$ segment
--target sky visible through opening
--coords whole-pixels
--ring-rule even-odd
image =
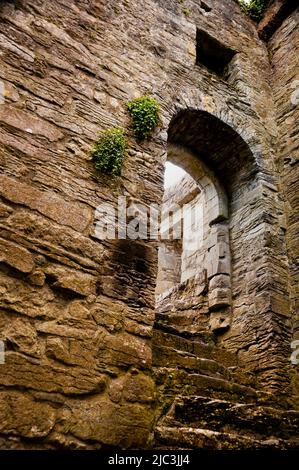
[[[184,170],[170,162],[166,162],[165,167],[164,183],[164,187],[165,189],[179,182],[186,174]]]

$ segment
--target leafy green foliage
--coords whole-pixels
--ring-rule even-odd
[[[182,8],[182,12],[186,17],[190,16],[190,10],[187,8]]]
[[[135,99],[127,104],[127,108],[132,120],[132,124],[135,135],[138,139],[143,140],[151,136],[159,122],[159,117],[160,107],[156,99],[148,96],[142,96],[142,97]]]
[[[259,22],[262,18],[265,11],[269,3],[269,0],[253,0],[249,3],[245,3],[244,0],[238,0],[236,1],[240,4],[242,8],[254,21]]]
[[[96,169],[109,174],[120,176],[123,158],[125,154],[127,144],[124,129],[116,127],[102,132],[95,143],[91,151],[91,156]]]

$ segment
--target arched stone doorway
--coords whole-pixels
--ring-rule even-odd
[[[156,327],[183,334],[216,331],[218,340],[226,349],[236,354],[249,370],[256,372],[268,389],[277,390],[282,382],[287,369],[286,349],[288,336],[286,315],[288,311],[287,292],[283,290],[283,283],[275,276],[274,269],[284,271],[284,241],[278,224],[279,202],[275,194],[276,175],[270,160],[261,154],[256,139],[253,153],[248,144],[235,129],[207,111],[189,108],[177,112],[170,121],[168,133],[168,159],[180,166],[195,180],[202,191],[214,198],[216,204],[211,204],[209,212],[211,216],[208,225],[210,232],[207,237],[215,240],[214,245],[209,242],[206,248],[206,265],[198,265],[199,272],[185,282],[178,283],[174,293],[159,305],[156,323]],[[209,250],[216,253],[219,271],[213,272]],[[229,269],[223,271],[226,261],[230,261]],[[181,301],[193,299],[182,308]],[[205,279],[202,267],[207,271]],[[225,293],[224,300],[222,306],[221,298]],[[214,296],[216,304],[212,306]]]
[[[231,308],[231,261],[229,235],[228,202],[226,192],[214,174],[203,161],[199,159],[195,153],[185,147],[168,143],[168,160],[184,170],[186,176],[165,192],[163,204],[162,219],[161,242],[159,250],[159,265],[156,295],[158,308],[166,304],[175,312],[177,302],[179,302],[181,311],[183,306],[182,300],[184,297],[190,311],[190,286],[195,291],[201,290],[201,308],[197,298],[193,306],[199,316],[203,313],[209,316],[208,328],[218,333],[229,328]],[[186,331],[195,333],[203,326],[201,321],[195,321],[192,314],[189,323],[185,322]],[[175,239],[169,240],[168,232],[164,234],[170,223],[169,212],[176,212],[172,225],[176,235]]]

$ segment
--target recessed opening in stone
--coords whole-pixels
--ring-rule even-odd
[[[192,269],[192,265],[191,258],[196,256],[196,251],[200,249],[202,242],[203,235],[202,204],[201,191],[198,185],[192,177],[184,170],[171,162],[167,162],[165,168],[165,189],[161,214],[161,224],[160,233],[161,239],[159,251],[159,270],[157,284],[157,294],[158,296],[180,285],[180,283],[186,281],[196,273],[196,269]],[[193,264],[197,262],[193,259]]]
[[[227,329],[230,309],[230,258],[229,235],[225,194],[221,191],[218,180],[211,170],[188,148],[168,142],[168,160],[165,166],[164,194],[161,213],[160,234],[158,257],[158,272],[156,286],[156,302],[157,322],[175,329],[181,329],[189,334],[211,328],[214,330]],[[218,317],[225,315],[225,322],[217,323],[216,328],[208,323],[216,310]]]
[[[220,76],[225,76],[226,70],[229,64],[233,58],[236,52],[223,44],[216,39],[211,36],[203,30],[197,29],[196,48],[196,65],[203,65],[207,68]]]
[[[210,12],[212,9],[208,4],[202,1],[201,2],[201,8],[207,12]]]
[[[252,179],[255,173],[255,162],[248,146],[234,129],[223,121],[209,113],[193,109],[179,111],[171,120],[168,131],[167,160],[165,171],[165,185],[161,216],[158,259],[158,269],[156,283],[156,312],[155,329],[181,335],[197,335],[203,332],[209,332],[217,336],[217,341],[224,341],[225,335],[231,327],[233,316],[233,289],[238,289],[238,283],[233,284],[233,274],[236,270],[235,260],[246,257],[249,250],[246,246],[247,231],[240,234],[239,219],[240,198],[256,184]],[[185,216],[189,208],[189,216]]]

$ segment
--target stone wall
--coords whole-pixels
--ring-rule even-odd
[[[4,448],[79,448],[144,447],[152,426],[155,393],[151,369],[151,340],[154,317],[154,295],[157,271],[157,247],[155,242],[122,240],[100,242],[94,235],[94,216],[96,208],[103,202],[117,203],[118,195],[146,205],[162,202],[164,164],[167,157],[167,131],[170,125],[170,140],[188,147],[194,133],[184,134],[184,121],[180,113],[192,109],[199,116],[197,148],[200,158],[205,158],[203,147],[208,148],[207,163],[219,172],[217,177],[226,184],[234,214],[231,227],[233,250],[233,324],[223,344],[239,353],[247,367],[257,371],[266,388],[278,392],[285,388],[288,358],[286,352],[290,330],[287,296],[287,261],[281,224],[282,206],[275,165],[276,133],[267,47],[258,37],[255,26],[232,0],[187,0],[184,5],[173,0],[89,0],[24,0],[0,2],[0,88],[2,92],[0,108],[0,156],[1,174],[0,333],[6,347],[5,364],[0,365],[0,434]],[[161,103],[161,125],[154,138],[141,144],[129,133],[129,147],[121,178],[112,179],[95,171],[89,157],[89,150],[100,130],[116,125],[129,126],[125,102],[144,93],[153,94]],[[196,59],[197,27],[235,52],[224,76],[210,71]],[[207,135],[207,124],[214,134]]]
[[[277,112],[278,140],[279,152],[277,156],[277,162],[281,176],[281,186],[285,200],[285,210],[286,220],[282,217],[282,230],[286,230],[287,247],[289,260],[289,283],[291,306],[291,317],[294,341],[299,339],[299,278],[298,263],[299,259],[298,236],[299,222],[298,218],[299,194],[299,176],[298,172],[299,152],[298,146],[299,98],[299,40],[298,27],[299,13],[298,8],[292,15],[287,18],[279,29],[274,34],[269,43],[269,47],[273,72],[272,81]],[[298,396],[298,387],[299,379],[294,376],[294,391]],[[294,366],[294,372],[298,372],[298,366]]]
[[[33,1],[0,3],[1,79],[5,100],[0,106],[1,212],[1,316],[0,323],[1,339],[5,340],[5,364],[0,366],[1,399],[0,412],[1,417],[0,434],[6,438],[4,446],[23,447],[22,438],[32,439],[31,448],[42,442],[44,447],[90,448],[144,446],[151,426],[154,395],[154,385],[151,376],[151,328],[154,318],[154,294],[157,257],[155,245],[149,243],[120,241],[101,242],[94,237],[94,214],[99,203],[116,201],[119,194],[154,203],[161,193],[160,178],[151,178],[161,158],[161,145],[153,143],[138,149],[132,143],[121,180],[113,180],[96,172],[89,158],[89,149],[101,130],[114,124],[125,124],[124,102],[139,93],[129,84],[136,64],[133,54],[143,55],[134,36],[139,19],[132,14],[130,35],[125,26],[128,8],[123,2]],[[123,54],[124,43],[132,52],[125,58]],[[124,20],[123,33],[119,31],[119,18]]]

